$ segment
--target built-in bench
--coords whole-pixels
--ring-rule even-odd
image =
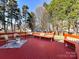
[[[54,37],[54,32],[50,33],[38,32],[33,32],[32,36],[33,35],[35,37],[48,39],[51,39],[51,42]]]
[[[64,34],[65,38],[64,41],[65,45],[70,47],[74,49],[75,49],[77,55],[77,59],[79,59],[79,36],[70,34]]]

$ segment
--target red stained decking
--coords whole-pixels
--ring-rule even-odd
[[[22,48],[18,49],[0,49],[0,59],[76,59],[76,56],[74,51],[66,47],[64,47],[64,44],[53,41],[53,42],[42,40],[34,38],[28,38],[28,41]]]

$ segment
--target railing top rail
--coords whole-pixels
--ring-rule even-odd
[[[67,34],[66,33],[64,34],[65,38],[68,37],[70,37],[79,39],[79,35]]]

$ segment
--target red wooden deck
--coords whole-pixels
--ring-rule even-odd
[[[53,41],[53,42],[42,40],[41,41],[39,37],[38,39],[36,38],[28,38],[27,37],[28,41],[22,48],[18,49],[0,49],[0,59],[76,59],[76,55],[74,50],[73,52],[73,50],[68,48],[64,46],[64,44]]]

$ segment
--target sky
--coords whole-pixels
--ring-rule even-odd
[[[28,6],[29,8],[29,12],[33,11],[34,12],[37,7],[41,5],[45,2],[50,3],[51,0],[18,0],[18,7],[21,8],[22,8],[22,7],[24,4]]]

